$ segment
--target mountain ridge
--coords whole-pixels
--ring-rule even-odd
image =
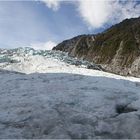
[[[133,76],[140,77],[140,25],[140,17],[136,18],[128,19],[126,19],[123,21],[98,34],[94,35],[95,34],[87,35],[81,35],[68,40],[66,40],[54,47],[53,50],[58,50],[66,52],[71,56],[84,59],[85,60],[98,64],[102,65],[105,70],[114,73],[122,75],[128,75]]]

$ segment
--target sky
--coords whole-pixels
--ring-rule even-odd
[[[66,39],[68,39],[78,35],[85,34],[95,34],[103,31],[112,25],[118,23],[123,20],[127,18],[132,18],[140,16],[140,1],[132,0],[72,0],[34,0],[30,1],[26,0],[22,1],[14,0],[0,0],[0,48],[7,48],[28,47],[32,47],[36,49],[51,49],[57,44]]]

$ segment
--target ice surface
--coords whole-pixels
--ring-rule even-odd
[[[52,138],[84,139],[97,138],[101,139],[108,138],[140,138],[140,79],[131,77],[124,77],[96,70],[91,70],[78,66],[68,64],[59,60],[54,57],[49,57],[38,55],[27,55],[23,52],[22,56],[20,51],[20,55],[15,54],[15,55],[11,57],[19,63],[0,63],[2,69],[0,71],[0,138]]]

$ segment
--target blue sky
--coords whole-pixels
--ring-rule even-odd
[[[134,0],[128,1],[123,2],[118,0],[114,1],[104,0],[80,0],[74,1],[52,0],[41,0],[39,1],[0,1],[0,48],[8,48],[23,47],[30,46],[38,49],[48,49],[58,43],[66,39],[82,34],[94,34],[102,31],[113,24],[117,23],[126,18],[137,17],[140,15],[140,6],[139,2]]]

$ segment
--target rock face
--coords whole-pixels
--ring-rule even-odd
[[[133,76],[140,77],[140,17],[138,18],[126,19],[120,23],[115,25],[101,33],[96,35],[83,35],[75,37],[69,40],[64,41],[52,49],[54,50],[58,50],[66,52],[71,56],[84,59],[85,60],[98,64],[102,65],[103,68],[108,71],[111,72],[122,75],[129,75]]]

